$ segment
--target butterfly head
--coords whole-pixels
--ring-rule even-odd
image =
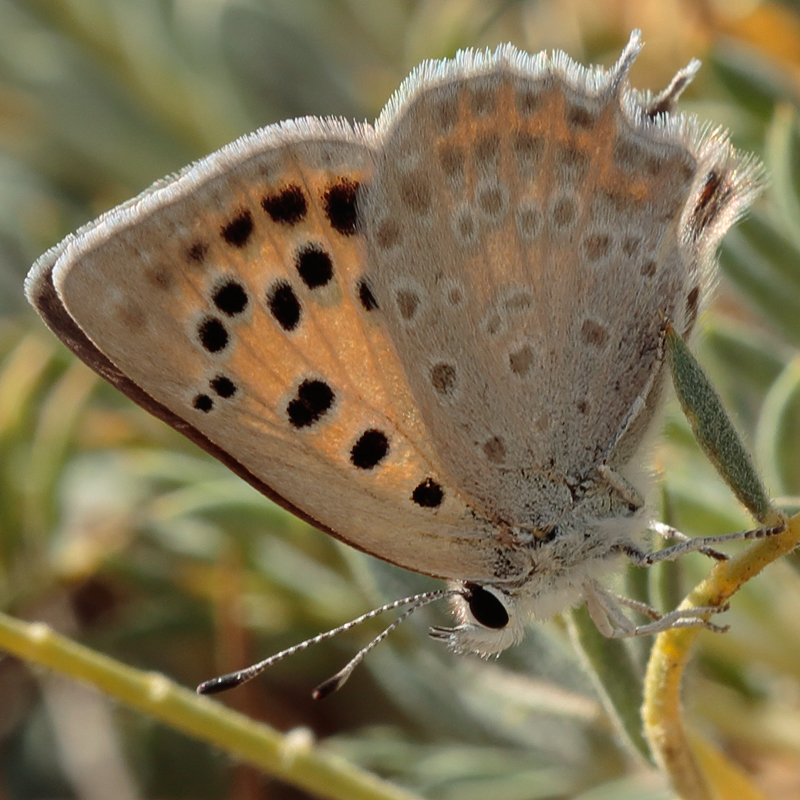
[[[453,628],[434,627],[429,633],[434,638],[445,642],[450,650],[457,653],[477,653],[483,656],[496,655],[524,638],[526,614],[520,613],[515,596],[496,586],[465,582],[458,593],[451,598],[452,609],[459,624]]]

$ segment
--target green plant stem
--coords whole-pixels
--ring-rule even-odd
[[[415,800],[415,796],[351,765],[342,759],[313,744],[297,743],[297,736],[285,735],[180,686],[159,673],[148,673],[129,667],[55,633],[44,623],[27,623],[0,613],[0,648],[32,663],[46,667],[90,685],[127,706],[147,714],[195,738],[216,746],[238,760],[254,765],[268,774],[318,797],[334,800]]]

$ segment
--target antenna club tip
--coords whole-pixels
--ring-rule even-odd
[[[239,686],[244,681],[236,675],[229,675],[215,678],[204,682],[197,686],[196,691],[197,695],[210,695],[220,693]]]
[[[339,689],[344,682],[341,677],[337,675],[325,681],[315,688],[311,695],[314,700],[319,700],[324,699],[332,694]]]

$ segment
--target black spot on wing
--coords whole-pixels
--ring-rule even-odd
[[[219,375],[212,380],[210,384],[215,393],[222,398],[227,399],[232,398],[238,389],[231,379],[223,375]]]
[[[301,279],[308,289],[314,289],[323,287],[331,281],[333,274],[333,265],[331,257],[323,248],[317,245],[308,245],[300,250],[295,257],[295,264]]]
[[[249,240],[254,228],[254,224],[251,212],[248,210],[242,210],[236,217],[221,228],[220,234],[225,242],[232,247],[243,248]]]
[[[437,508],[442,504],[444,497],[444,491],[441,485],[432,479],[428,478],[418,485],[414,490],[412,494],[412,500],[419,506],[425,508]]]
[[[308,427],[319,421],[333,405],[335,398],[335,394],[329,385],[324,380],[304,380],[298,388],[296,397],[287,404],[287,415],[292,426],[296,428]]]
[[[198,328],[198,334],[200,343],[204,349],[211,353],[217,353],[221,351],[228,345],[229,339],[229,335],[223,323],[218,319],[211,317],[201,322]]]
[[[248,304],[248,297],[245,289],[238,281],[230,280],[225,283],[215,290],[212,299],[217,308],[228,316],[234,316],[243,312]]]
[[[376,429],[369,429],[363,433],[352,447],[350,458],[352,464],[359,469],[368,470],[378,465],[389,453],[389,442],[387,436],[382,432]]]
[[[357,223],[357,210],[356,205],[359,183],[342,177],[338,182],[333,184],[325,191],[323,199],[325,214],[333,229],[345,236],[350,236],[356,233]]]
[[[263,208],[274,222],[290,226],[295,225],[304,219],[307,213],[307,203],[306,198],[301,187],[297,185],[290,185],[278,193],[264,197],[261,204]]]
[[[197,394],[193,400],[193,407],[197,410],[206,413],[210,412],[213,407],[213,400],[206,394]]]
[[[267,296],[267,305],[273,317],[284,330],[291,331],[297,327],[301,318],[301,306],[298,298],[291,285],[285,281],[277,281],[270,289]]]

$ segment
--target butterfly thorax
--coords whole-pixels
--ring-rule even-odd
[[[587,589],[612,569],[626,547],[635,543],[642,528],[642,508],[634,506],[613,487],[600,479],[588,485],[585,493],[573,506],[561,514],[559,520],[544,530],[496,523],[493,528],[496,544],[495,579],[491,581],[469,581],[451,582],[451,586],[462,589],[462,593],[453,598],[451,607],[459,625],[436,637],[444,639],[453,651],[493,655],[522,640],[528,621],[545,619],[585,601]]]

